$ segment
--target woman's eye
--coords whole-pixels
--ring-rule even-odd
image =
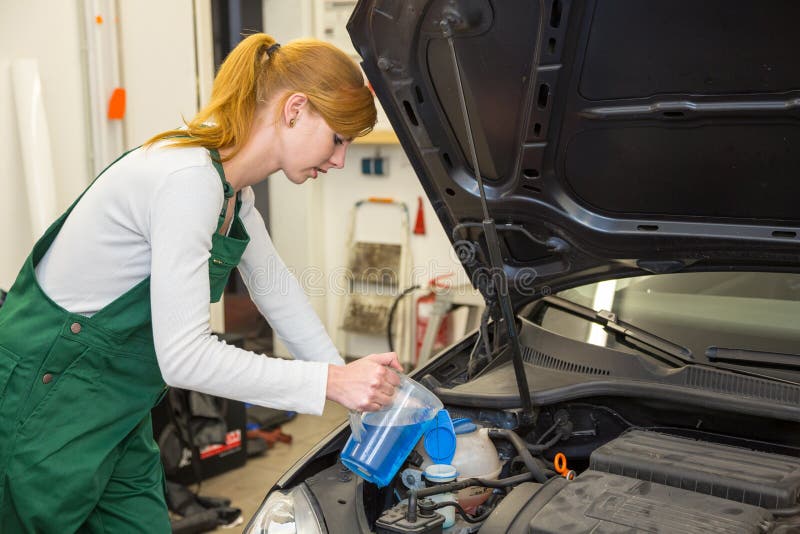
[[[335,134],[334,135],[334,144],[336,145],[340,145],[344,143],[343,139],[339,136]]]

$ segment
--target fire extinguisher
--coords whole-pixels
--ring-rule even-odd
[[[452,273],[432,278],[424,288],[429,292],[416,300],[416,307],[415,342],[414,367],[418,363],[421,350],[425,338],[425,334],[436,304],[436,290],[448,288],[449,284],[441,280],[452,276]],[[401,300],[421,288],[418,284],[407,288],[396,297],[389,311],[387,325],[387,340],[390,353],[395,351],[392,326],[395,313]],[[445,347],[450,341],[450,333],[452,329],[450,315],[445,315],[442,319],[432,350],[438,350]]]
[[[416,302],[415,357],[414,361],[416,365],[419,361],[420,353],[428,326],[432,315],[436,298],[436,290],[448,288],[448,283],[442,280],[452,276],[452,274],[447,274],[433,278],[429,281],[427,286],[429,289],[428,293],[418,298]],[[451,316],[448,314],[443,317],[438,331],[435,338],[433,349],[434,352],[446,347],[450,343],[451,331]]]

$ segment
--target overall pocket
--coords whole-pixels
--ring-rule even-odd
[[[6,398],[6,388],[19,362],[19,357],[15,354],[1,347],[0,348],[0,409]]]
[[[65,411],[72,410],[71,416],[81,412],[75,410],[74,398],[64,398],[62,391],[65,387],[76,392],[76,397],[83,393],[77,393],[82,390],[87,392],[93,388],[93,382],[97,375],[93,370],[82,369],[80,364],[84,356],[89,350],[86,345],[64,337],[60,335],[44,359],[35,378],[32,382],[30,390],[23,409],[19,416],[23,426],[27,425],[28,421],[42,411],[55,397],[61,400],[55,404]]]
[[[210,298],[212,302],[218,302],[222,295],[230,275],[235,266],[226,262],[220,258],[212,255],[209,261]]]

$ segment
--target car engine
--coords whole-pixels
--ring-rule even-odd
[[[511,472],[496,480],[473,479],[454,484],[410,491],[408,497],[381,514],[374,527],[377,533],[502,533],[557,534],[658,532],[695,534],[722,533],[752,534],[800,532],[800,458],[689,438],[651,430],[631,429],[592,451],[587,468],[576,476],[574,472],[555,473],[543,459],[536,456],[538,449],[510,431],[493,429],[488,433],[496,442],[508,441],[513,447],[508,464],[525,465],[518,474]],[[493,488],[493,495],[477,509],[478,515],[469,514],[462,508],[453,526],[443,530],[442,505],[427,500],[437,492],[457,491],[471,484]]]

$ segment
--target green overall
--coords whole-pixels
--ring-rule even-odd
[[[37,532],[141,532],[150,534],[170,532],[159,452],[152,435],[150,409],[159,402],[167,390],[157,363],[152,332],[149,277],[91,317],[70,313],[50,299],[37,282],[34,269],[52,243],[78,199],[42,236],[27,259],[0,312],[0,533]],[[250,239],[239,217],[239,197],[228,236],[221,234],[226,208],[234,192],[225,179],[217,151],[210,152],[222,182],[226,198],[213,239],[209,267],[212,303],[219,300],[232,269],[237,265]]]

